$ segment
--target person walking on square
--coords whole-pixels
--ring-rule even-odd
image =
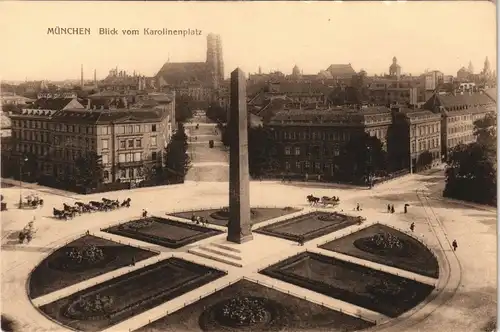
[[[387,212],[390,213],[391,213],[391,206],[389,203],[387,206]]]
[[[404,213],[406,214],[408,211],[408,204],[405,204],[404,207]]]
[[[298,241],[299,246],[304,246],[304,236],[299,236]]]
[[[360,205],[361,204],[357,203],[356,210],[359,211],[360,211]]]
[[[392,205],[391,208],[391,213],[394,213],[395,211],[394,205]]]
[[[413,221],[410,226],[410,229],[413,233],[415,228],[415,224]]]
[[[452,243],[453,249],[453,251],[457,251],[456,250],[458,246],[456,239],[455,241],[454,239]]]

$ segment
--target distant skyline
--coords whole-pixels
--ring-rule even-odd
[[[0,38],[3,48],[0,64],[0,80],[44,80],[60,81],[67,79],[75,80],[80,78],[80,65],[84,64],[84,79],[92,80],[96,68],[98,80],[106,77],[110,69],[117,67],[132,74],[134,70],[144,76],[154,76],[168,59],[172,62],[204,62],[206,57],[206,35],[211,32],[221,34],[226,78],[238,66],[247,74],[257,72],[260,65],[263,72],[280,70],[289,75],[296,64],[306,74],[315,74],[333,64],[351,64],[356,71],[363,69],[370,75],[387,73],[393,57],[397,57],[403,73],[417,75],[427,70],[439,70],[448,75],[455,75],[458,70],[472,61],[476,73],[480,72],[487,55],[492,69],[496,71],[496,8],[492,2],[353,2],[349,3],[329,2],[231,2],[227,3],[203,2],[164,3],[148,2],[0,2]],[[158,29],[199,29],[203,34],[196,36],[142,36],[143,28]],[[47,35],[47,29],[57,27],[91,28],[93,35]],[[141,29],[141,36],[105,36],[97,34],[98,28]]]

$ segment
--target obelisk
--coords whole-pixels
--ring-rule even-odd
[[[239,244],[252,240],[249,188],[248,136],[248,127],[246,89],[246,80],[245,75],[241,69],[237,68],[231,73],[230,90],[230,108],[228,120],[228,128],[230,152],[229,165],[229,212],[228,233],[227,240]]]

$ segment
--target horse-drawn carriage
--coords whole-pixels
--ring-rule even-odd
[[[109,211],[114,210],[121,207],[130,207],[131,199],[129,198],[125,199],[121,204],[118,200],[111,200],[106,198],[102,198],[102,201],[91,201],[87,204],[82,202],[75,202],[74,206],[71,206],[65,203],[63,205],[63,210],[59,210],[53,207],[53,214],[55,218],[68,220],[72,218],[83,213],[87,213],[101,211]]]
[[[330,206],[334,207],[338,205],[340,202],[340,198],[335,196],[332,197],[324,196],[320,198],[312,195],[308,195],[307,198],[308,203],[312,205],[322,204],[325,207]]]
[[[32,221],[27,224],[19,234],[19,241],[21,244],[24,243],[25,240],[29,243],[32,239],[35,233],[36,233],[36,229],[34,227],[34,221]]]
[[[325,207],[330,206],[334,207],[337,206],[340,202],[340,198],[335,196],[331,197],[325,196],[323,196],[320,201],[321,204]]]
[[[40,206],[43,206],[44,202],[37,194],[30,194],[24,197],[24,199],[20,201],[20,208],[36,209]]]
[[[209,140],[209,148],[213,148],[214,146],[214,140]]]

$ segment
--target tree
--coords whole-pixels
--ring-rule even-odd
[[[188,147],[187,138],[184,127],[182,123],[178,123],[178,130],[175,132],[165,150],[165,163],[163,173],[163,175],[169,183],[183,183],[186,175],[191,166],[191,162],[187,150]]]
[[[497,167],[496,134],[496,116],[489,115],[484,118],[474,122],[475,127],[474,131],[477,141],[468,145],[460,145],[454,148],[448,157],[446,173],[446,185],[442,196],[485,204],[496,205],[497,197]]]
[[[190,96],[184,95],[176,94],[175,101],[175,117],[177,122],[184,122],[189,119],[193,116],[193,112],[192,107],[193,100]]]
[[[418,170],[422,170],[428,167],[432,164],[434,158],[433,157],[432,153],[427,150],[426,150],[419,155],[417,161],[417,165],[416,165]]]
[[[260,177],[266,173],[275,172],[279,166],[275,156],[275,148],[273,136],[273,132],[269,128],[260,126],[261,127],[250,127],[248,130],[248,145],[249,167],[249,172],[252,177]]]
[[[387,171],[387,153],[384,151],[382,142],[376,137],[363,132],[361,135],[352,137],[342,148],[340,154],[335,163],[338,171],[335,173],[337,179],[345,181],[361,182],[362,181],[367,182],[369,176],[381,171]]]
[[[226,123],[227,121],[227,111],[216,103],[212,103],[208,108],[206,112],[206,116],[211,120],[217,123]]]
[[[103,170],[102,157],[96,153],[92,151],[83,155],[75,160],[75,166],[74,183],[78,186],[91,189],[92,188],[97,188],[103,181]]]

